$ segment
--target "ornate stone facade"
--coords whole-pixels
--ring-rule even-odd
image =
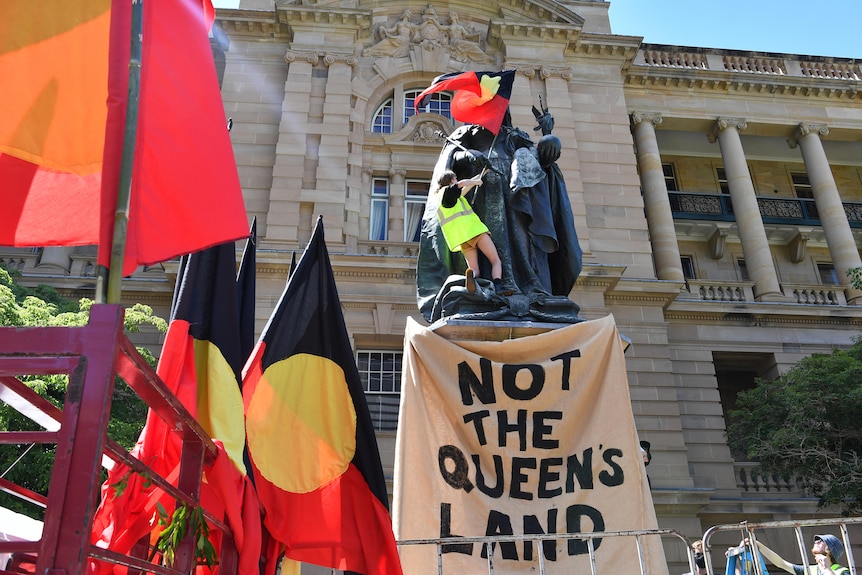
[[[239,10],[219,10],[216,37],[224,39],[223,95],[249,215],[258,217],[258,329],[262,328],[284,285],[292,254],[305,246],[317,215],[322,215],[347,323],[357,350],[400,351],[407,317],[422,321],[416,307],[414,227],[442,141],[455,128],[444,99],[414,115],[412,97],[440,74],[468,70],[517,69],[510,109],[514,125],[530,133],[535,123],[531,110],[540,97],[556,119],[554,133],[563,141],[562,165],[584,258],[584,269],[570,296],[587,320],[612,314],[632,344],[626,354],[633,409],[640,438],[651,442],[652,461],[648,471],[660,524],[695,538],[713,524],[812,516],[817,503],[790,483],[752,474],[753,464],[731,453],[724,438],[725,414],[737,392],[758,377],[776,377],[804,356],[848,345],[862,327],[861,295],[848,284],[846,269],[860,265],[862,229],[862,77],[857,60],[640,44],[635,37],[613,35],[606,1],[491,0],[479,3],[302,0],[295,2],[242,0]],[[91,251],[0,250],[0,259],[23,271],[25,282],[47,281],[76,296],[90,290]],[[168,262],[165,270],[140,271],[124,285],[127,301],[147,301],[166,317],[177,264]],[[392,470],[394,431],[378,434],[386,470]],[[667,549],[671,572],[685,572],[679,550]]]

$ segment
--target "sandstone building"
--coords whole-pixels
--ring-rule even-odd
[[[639,37],[613,35],[605,0],[502,0],[418,3],[345,0],[242,0],[239,9],[219,11],[213,44],[248,214],[258,218],[258,328],[262,327],[281,293],[292,254],[305,246],[317,215],[322,215],[346,319],[378,429],[385,470],[391,475],[403,333],[407,316],[421,320],[415,301],[417,229],[442,136],[453,130],[448,94],[437,94],[418,115],[412,99],[438,75],[454,71],[515,69],[517,73],[510,108],[514,125],[531,133],[535,122],[531,109],[541,99],[555,117],[555,133],[563,142],[562,166],[584,255],[584,269],[571,295],[586,320],[612,314],[632,344],[626,354],[633,409],[640,438],[651,442],[653,459],[648,470],[660,525],[695,537],[713,524],[810,517],[817,503],[789,482],[751,475],[754,464],[734,456],[725,443],[725,415],[738,391],[753,385],[755,377],[774,378],[805,356],[850,344],[862,325],[862,293],[849,285],[846,270],[862,265],[862,70],[853,59],[644,44]],[[37,251],[2,249],[0,259],[22,269],[25,282],[47,281],[78,297],[92,288],[93,251],[51,248]],[[126,299],[150,304],[166,317],[176,262],[138,271],[123,287]]]

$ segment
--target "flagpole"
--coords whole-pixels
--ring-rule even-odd
[[[111,249],[110,267],[107,273],[107,286],[103,280],[100,292],[104,291],[104,300],[108,303],[121,303],[121,285],[126,245],[131,195],[131,187],[139,109],[139,100],[142,56],[143,0],[132,0],[131,41],[128,92],[120,175]]]

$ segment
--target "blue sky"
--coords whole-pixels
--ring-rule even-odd
[[[644,42],[650,43],[719,48],[862,59],[862,0],[611,0],[610,17],[613,34],[644,36]],[[236,7],[240,0],[212,0],[215,6]]]
[[[692,46],[862,59],[862,0],[611,0],[610,19],[613,33],[643,37],[646,43]]]

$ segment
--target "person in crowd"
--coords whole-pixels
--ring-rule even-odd
[[[838,537],[830,534],[814,535],[811,551],[815,564],[807,566],[789,563],[777,553],[758,541],[757,544],[761,554],[769,562],[787,572],[796,575],[845,575],[849,573],[849,569],[837,563],[844,554],[844,545]],[[751,543],[746,539],[740,545],[748,545]]]
[[[696,569],[695,573],[689,572],[682,574],[684,575],[707,575],[708,573],[706,565],[702,540],[697,540],[691,544],[691,549],[694,554]]]

